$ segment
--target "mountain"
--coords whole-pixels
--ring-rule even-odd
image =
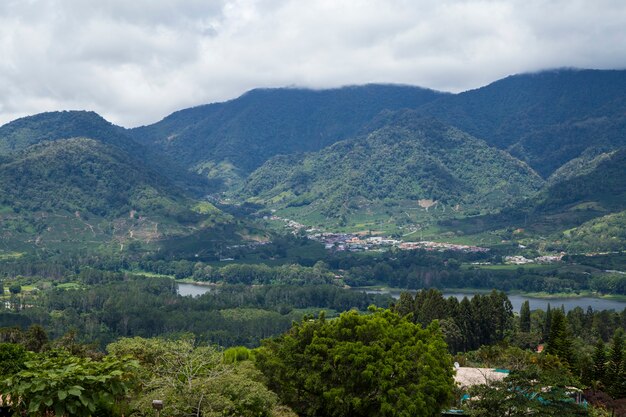
[[[197,204],[166,179],[148,168],[119,148],[89,138],[74,138],[42,142],[2,158],[0,165],[0,220],[3,226],[0,242],[6,248],[27,244],[48,248],[71,245],[82,248],[94,244],[154,243],[167,237],[193,233],[200,228],[229,221],[228,217],[207,203]]]
[[[124,129],[112,124],[94,112],[82,111],[60,111],[43,113],[15,120],[0,127],[0,154],[5,155],[20,151],[32,145],[44,142],[80,137],[84,137],[94,139],[106,144],[115,146],[132,154],[139,145],[125,134]]]
[[[546,178],[562,165],[588,151],[608,151],[626,145],[626,70],[555,70],[510,76],[478,89],[444,97],[420,107],[420,113],[432,116],[461,129],[501,149],[508,149],[512,155],[526,162]]]
[[[184,198],[177,190],[167,185],[165,181],[137,164],[123,151],[92,139],[74,138],[41,143],[30,147],[18,153],[14,159],[0,166],[0,185],[4,204],[18,210],[62,210],[72,212],[77,210],[105,217],[115,217],[128,214],[132,209],[153,213],[174,213],[184,211],[181,202]]]
[[[326,218],[369,211],[388,211],[392,208],[415,210],[448,206],[450,213],[476,213],[493,211],[508,203],[517,202],[531,195],[543,185],[542,179],[527,166],[504,152],[490,147],[483,141],[433,119],[424,119],[411,110],[388,114],[383,120],[378,120],[372,132],[360,137],[339,142],[317,152],[295,156],[278,156],[271,159],[249,176],[240,193],[240,197],[276,208],[292,208],[289,213],[301,218],[304,212],[317,212]]]
[[[222,103],[211,104],[179,111],[152,125],[133,129],[129,133],[139,142],[147,146],[157,148],[193,170],[230,185],[235,184],[270,158],[277,155],[319,150],[336,142],[356,135],[366,123],[381,111],[417,107],[446,94],[415,87],[392,85],[367,85],[326,90],[314,90],[290,88],[253,90],[236,99]]]
[[[153,149],[139,144],[129,136],[126,130],[107,121],[95,112],[81,111],[60,111],[43,113],[18,119],[0,127],[0,155],[10,155],[25,149],[31,145],[63,139],[76,138],[90,138],[104,144],[118,148],[134,159],[134,165],[145,165],[176,183],[191,189],[202,187],[200,179],[192,175],[184,168],[179,166],[166,155],[157,152]]]
[[[487,230],[523,228],[526,232],[540,235],[553,234],[558,239],[562,233],[574,228],[581,227],[588,232],[568,235],[568,240],[573,241],[574,237],[588,234],[595,224],[594,219],[603,224],[602,217],[609,216],[613,230],[618,222],[614,221],[615,217],[610,215],[626,210],[626,148],[621,148],[615,151],[601,154],[595,157],[581,158],[572,161],[557,171],[543,189],[536,195],[498,214],[445,222],[444,225],[451,229],[460,229],[469,234]]]

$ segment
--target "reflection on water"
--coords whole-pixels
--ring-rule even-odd
[[[207,286],[189,283],[178,283],[178,291],[179,295],[184,296],[189,296],[196,297],[211,291],[211,287]]]
[[[568,298],[560,298],[550,299],[536,298],[520,295],[507,295],[512,304],[514,311],[519,311],[523,302],[528,300],[531,310],[539,309],[546,310],[549,303],[552,308],[557,307],[564,306],[565,311],[573,310],[576,307],[580,307],[586,310],[590,306],[595,310],[610,310],[621,311],[626,308],[626,301],[614,300],[590,297]],[[377,290],[353,288],[354,290],[374,294],[388,294],[397,299],[402,291],[396,290],[392,291],[388,290]],[[472,298],[473,294],[449,292],[443,292],[445,298],[452,296],[460,300],[464,297]],[[414,290],[409,292],[415,293]]]

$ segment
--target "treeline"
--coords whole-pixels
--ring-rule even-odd
[[[561,315],[565,318],[568,333],[577,336],[582,344],[590,345],[599,340],[606,342],[620,329],[626,329],[626,308],[622,311],[584,309],[577,307],[567,312],[557,306],[553,307],[549,304],[546,311],[539,309],[530,312],[528,300],[523,304],[520,312],[513,312],[511,303],[506,294],[495,290],[488,294],[477,294],[460,300],[453,296],[446,298],[438,289],[420,290],[414,294],[403,292],[391,308],[401,315],[410,317],[413,322],[426,326],[434,320],[438,319],[451,352],[465,352],[477,349],[481,346],[494,344],[505,341],[521,348],[535,348],[549,339],[554,315]]]
[[[422,250],[404,251],[392,250],[384,253],[368,254],[341,253],[337,254],[325,253],[309,258],[304,262],[302,257],[294,256],[272,260],[270,265],[252,259],[250,263],[215,263],[186,260],[169,260],[140,257],[76,254],[69,256],[50,254],[43,258],[26,257],[0,263],[0,277],[10,280],[17,276],[63,280],[72,280],[76,275],[93,273],[98,270],[120,273],[131,271],[148,272],[180,279],[184,278],[217,283],[256,285],[277,284],[295,285],[346,284],[352,287],[378,285],[409,289],[438,288],[462,288],[495,289],[507,292],[511,290],[548,293],[592,291],[608,294],[626,294],[626,274],[604,271],[623,268],[623,256],[603,257],[572,256],[565,258],[566,265],[541,268],[515,267],[499,269],[470,264],[474,263],[499,263],[503,253],[497,250],[487,253],[434,252]],[[272,245],[260,245],[255,256],[265,252]],[[295,249],[306,252],[310,247],[296,245]],[[581,264],[575,268],[569,268],[567,263]]]
[[[430,253],[423,251],[411,251],[377,257],[361,257],[362,263],[358,264],[354,261],[345,259],[337,260],[332,259],[328,262],[331,267],[344,267],[343,277],[345,282],[350,286],[386,285],[392,287],[409,289],[436,288],[462,288],[495,289],[506,292],[513,290],[532,292],[545,292],[550,293],[592,291],[611,294],[626,294],[626,275],[618,273],[605,273],[592,268],[573,270],[556,266],[550,268],[532,269],[521,266],[509,269],[491,269],[478,266],[461,267],[461,262],[476,262],[468,256],[451,253]],[[472,257],[478,262],[490,259],[488,255],[476,255]]]
[[[512,304],[504,292],[494,291],[486,295],[476,294],[471,298],[465,297],[460,301],[455,297],[444,298],[441,292],[434,289],[419,291],[413,296],[409,293],[402,293],[393,310],[404,316],[410,315],[412,321],[426,326],[434,320],[439,320],[449,348],[451,352],[467,351],[476,349],[481,346],[495,343],[501,341],[510,334],[514,327]]]
[[[289,264],[274,266],[269,266],[265,264],[228,264],[222,267],[218,267],[208,264],[185,261],[168,262],[162,261],[142,261],[137,264],[142,270],[159,274],[170,275],[180,279],[190,277],[197,281],[232,284],[259,285],[277,284],[300,285],[307,285],[330,284],[334,282],[336,275],[329,270],[327,264],[319,260],[312,268],[295,264]]]
[[[386,306],[390,304],[391,297],[365,294],[329,285],[301,286],[286,286],[282,285],[257,287],[224,285],[213,291],[196,298],[178,296],[175,280],[164,278],[150,278],[96,270],[81,272],[78,276],[88,285],[71,290],[53,287],[34,293],[22,293],[16,301],[14,312],[5,312],[2,316],[2,322],[24,326],[34,323],[43,325],[53,337],[59,337],[74,328],[85,340],[103,345],[120,337],[140,336],[147,337],[188,332],[193,333],[198,339],[224,346],[240,345],[255,346],[261,339],[278,334],[286,330],[294,320],[298,320],[309,310],[317,312],[321,310],[344,311],[353,308],[364,310],[371,304]]]

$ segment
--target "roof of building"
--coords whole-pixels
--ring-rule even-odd
[[[487,368],[457,367],[455,376],[454,377],[456,384],[462,387],[468,387],[476,385],[487,384],[501,380],[508,376],[509,371],[500,369]]]

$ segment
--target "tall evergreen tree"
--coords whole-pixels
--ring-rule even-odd
[[[547,340],[550,333],[552,321],[552,312],[551,307],[549,302],[547,306],[546,314],[543,331],[543,338],[545,342]]]
[[[594,352],[593,357],[593,368],[592,377],[594,382],[600,381],[604,384],[606,373],[606,362],[607,360],[605,346],[603,340],[600,338],[598,338],[596,343]]]
[[[531,325],[531,321],[529,301],[527,300],[522,303],[522,305],[520,311],[520,330],[527,333],[530,332]]]
[[[551,324],[550,331],[547,342],[546,353],[558,356],[563,361],[567,363],[571,367],[573,363],[572,338],[569,331],[566,317],[560,308],[551,311]]]
[[[609,362],[606,371],[606,385],[609,393],[615,398],[621,398],[626,396],[626,375],[624,371],[624,332],[621,328],[616,330],[612,339],[609,354]]]

